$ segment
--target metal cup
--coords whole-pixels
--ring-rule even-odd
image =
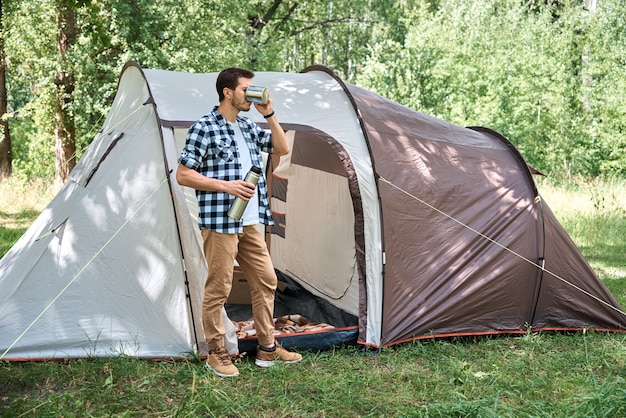
[[[249,86],[246,90],[246,99],[252,103],[265,104],[269,101],[269,91],[267,88],[258,86]]]

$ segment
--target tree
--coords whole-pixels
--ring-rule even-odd
[[[597,157],[598,173],[607,176],[626,176],[626,99],[626,30],[626,16],[624,12],[625,0],[603,0],[597,4],[595,10],[590,7],[590,23],[588,46],[588,75],[592,82],[585,84],[585,96],[589,102],[590,110],[586,111],[588,119],[586,126],[589,139],[580,150],[580,153],[586,155],[589,148],[594,147],[599,151]]]
[[[286,0],[274,0],[270,2],[258,2],[245,10],[248,27],[246,34],[247,55],[253,69],[271,71],[299,71],[310,65],[319,64],[330,67],[347,81],[353,80],[368,52],[368,46],[372,40],[372,28],[381,11],[393,9],[393,1],[349,0],[339,1],[317,0],[300,1]]]
[[[58,67],[56,76],[54,80],[55,90],[55,118],[56,124],[54,128],[55,146],[55,182],[58,189],[65,183],[76,163],[76,132],[72,107],[75,82],[73,65],[67,56],[75,42],[76,34],[74,2],[65,0],[60,0],[55,3],[57,32],[56,39],[56,48],[58,55]]]
[[[12,155],[13,171],[32,176],[56,176],[59,183],[66,180],[70,170],[97,132],[115,94],[119,71],[127,60],[134,60],[144,67],[191,72],[213,72],[229,66],[244,66],[256,71],[299,71],[312,64],[327,65],[346,81],[366,87],[399,103],[461,125],[481,125],[490,127],[509,137],[531,164],[548,173],[568,172],[593,175],[606,174],[626,175],[626,82],[624,59],[626,55],[626,18],[623,12],[624,0],[503,1],[499,0],[199,0],[34,0],[4,1],[1,40],[6,51],[7,95],[11,116],[11,153],[0,147],[0,158]]]
[[[4,42],[5,35],[4,24],[5,19],[3,2],[0,0],[0,125],[1,129],[0,136],[0,179],[11,176],[12,172],[11,138],[10,134],[8,112],[8,100],[6,76],[6,64]]]
[[[574,174],[597,175],[619,171],[624,165],[623,105],[624,66],[614,62],[624,56],[624,33],[623,0],[605,0],[598,5],[599,13],[591,13],[584,9],[581,1],[518,2],[441,0],[422,4],[403,15],[411,24],[405,36],[373,44],[371,54],[356,82],[408,106],[458,124],[487,126],[501,132],[515,144],[530,163],[544,172],[558,176]],[[391,23],[384,21],[382,28]]]

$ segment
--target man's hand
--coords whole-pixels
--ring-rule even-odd
[[[266,119],[269,125],[272,135],[272,141],[273,153],[278,156],[289,154],[289,147],[284,130],[282,129],[274,112],[272,101],[270,98],[266,104],[253,103],[257,111],[263,116],[272,115],[272,116]]]
[[[255,102],[253,103],[257,111],[263,116],[269,115],[273,112],[273,108],[272,101],[270,98],[266,104],[257,103]]]
[[[225,192],[236,197],[239,197],[247,201],[254,195],[255,185],[251,183],[241,180],[226,181],[207,177],[179,163],[176,175],[176,180],[180,185],[190,187],[197,190],[212,192]]]
[[[225,186],[224,190],[229,194],[247,201],[254,196],[256,187],[253,183],[247,182],[243,180],[234,180],[232,181],[225,182]]]

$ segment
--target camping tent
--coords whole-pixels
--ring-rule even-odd
[[[301,314],[335,326],[315,335],[317,345],[354,341],[375,347],[387,346],[413,339],[455,335],[512,334],[536,330],[571,330],[589,328],[617,331],[626,330],[625,313],[585,261],[538,193],[529,168],[513,145],[501,135],[486,128],[465,128],[416,112],[361,88],[345,83],[324,67],[311,67],[301,73],[257,73],[253,84],[269,87],[277,116],[287,133],[293,151],[279,159],[267,157],[267,173],[276,225],[266,231],[272,257],[284,286],[276,293],[282,313]],[[202,349],[201,296],[207,269],[196,224],[197,209],[193,192],[176,184],[175,171],[188,126],[217,103],[214,74],[194,74],[141,68],[132,62],[123,67],[114,101],[102,128],[77,165],[66,185],[0,262],[0,357],[18,359],[127,355],[152,358],[177,357]],[[253,110],[248,115],[263,127],[266,121]],[[298,345],[299,335],[289,337],[290,345]]]

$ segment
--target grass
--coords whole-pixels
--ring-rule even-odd
[[[27,181],[17,178],[10,178],[12,179],[0,181],[0,257],[4,255],[23,234],[54,196],[54,188],[50,183],[43,180],[31,181]]]
[[[589,263],[620,302],[626,306],[626,181],[622,180],[582,182],[578,181],[564,185],[556,186],[546,179],[538,183],[542,195],[561,223],[568,232]]]
[[[172,416],[295,417],[324,416],[340,417],[423,416],[495,416],[499,417],[622,416],[626,415],[625,366],[626,353],[624,337],[588,333],[579,335],[528,335],[523,337],[417,342],[383,350],[380,355],[362,354],[352,347],[319,353],[307,353],[303,363],[264,370],[257,368],[248,357],[238,360],[241,376],[235,379],[221,379],[205,372],[198,361],[156,362],[132,358],[86,359],[65,362],[5,363],[0,374],[3,383],[0,395],[7,416]]]
[[[148,361],[128,357],[94,358],[76,360],[21,363],[0,362],[0,416],[13,417],[83,416],[148,417],[554,417],[609,417],[626,416],[626,334],[582,333],[572,334],[542,333],[513,337],[470,338],[413,342],[382,350],[379,354],[348,347],[322,352],[306,352],[302,363],[265,370],[255,367],[250,357],[236,359],[241,375],[234,379],[220,379],[205,371],[200,360],[176,361]],[[626,303],[626,181],[557,185],[541,179],[539,187],[545,199],[599,275],[622,305]],[[2,196],[16,195],[11,204],[0,203],[0,254],[4,253],[27,227],[49,198],[45,186],[10,185],[0,184]]]

